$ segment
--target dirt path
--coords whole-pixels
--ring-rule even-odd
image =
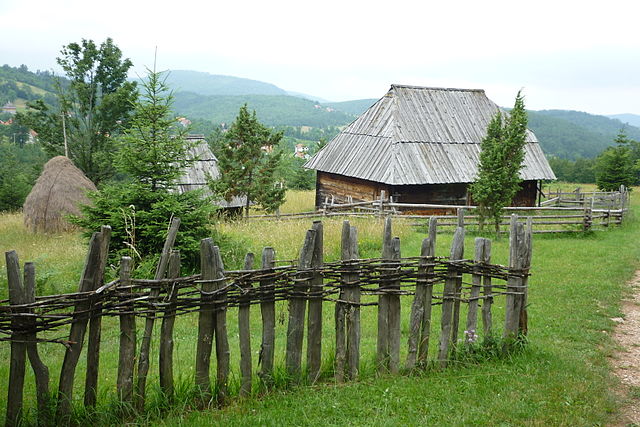
[[[622,307],[623,317],[611,319],[618,323],[613,336],[620,348],[613,356],[612,363],[615,375],[619,378],[624,388],[622,394],[625,402],[622,408],[620,418],[614,426],[640,426],[640,270],[630,283],[631,293],[623,302]]]

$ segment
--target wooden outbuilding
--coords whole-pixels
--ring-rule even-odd
[[[192,162],[184,171],[182,175],[176,182],[176,191],[180,193],[193,190],[201,190],[204,196],[209,197],[214,196],[208,185],[209,178],[215,180],[221,176],[217,165],[218,160],[211,150],[203,135],[194,134],[185,137],[191,146],[189,150],[188,157]],[[212,203],[228,212],[241,212],[246,203],[246,197],[235,197],[231,200],[217,199]]]
[[[382,189],[398,203],[425,203],[455,205],[472,205],[472,196],[467,188],[477,175],[481,142],[485,136],[488,123],[500,108],[486,96],[484,90],[419,87],[393,84],[388,93],[348,126],[304,165],[317,171],[316,192],[316,206],[320,208],[326,197],[338,203],[379,199]],[[524,163],[520,175],[523,180],[522,187],[513,202],[513,206],[535,206],[541,180],[552,180],[556,178],[533,132],[528,129]]]

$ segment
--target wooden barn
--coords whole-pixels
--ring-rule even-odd
[[[348,126],[304,165],[317,171],[316,192],[316,206],[320,207],[327,196],[337,203],[347,202],[350,195],[354,202],[379,199],[382,189],[398,203],[426,203],[456,205],[472,205],[472,197],[468,188],[477,175],[481,142],[485,136],[488,123],[500,108],[485,96],[485,90],[438,88],[392,85],[388,93]],[[556,179],[533,132],[528,131],[524,166],[521,172],[522,188],[515,198],[513,206],[535,206],[541,180]]]
[[[189,167],[185,169],[183,175],[176,181],[176,191],[180,193],[197,189],[202,190],[205,196],[209,197],[214,196],[208,185],[208,179],[216,179],[220,177],[220,173],[217,165],[218,160],[211,150],[203,135],[189,135],[185,138],[192,144],[188,156],[193,162]],[[246,197],[234,197],[231,201],[221,200],[215,200],[214,204],[228,212],[240,213],[245,205]]]

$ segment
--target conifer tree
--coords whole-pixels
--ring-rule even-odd
[[[268,212],[274,212],[284,201],[285,189],[278,181],[278,174],[282,158],[282,154],[278,147],[284,133],[272,131],[258,121],[255,111],[249,113],[246,103],[240,108],[238,116],[224,136],[224,140],[218,145],[215,153],[218,159],[218,166],[220,173],[220,179],[210,182],[213,192],[228,201],[235,197],[245,197],[245,215],[249,215],[250,204],[259,205]]]
[[[525,151],[527,123],[527,114],[525,109],[523,96],[518,92],[513,108],[508,116],[504,117],[502,112],[498,111],[489,124],[487,130],[487,135],[481,143],[480,161],[476,180],[471,186],[472,199],[477,203],[481,230],[487,220],[493,223],[497,234],[504,207],[509,205],[520,188],[521,179],[519,173],[522,167]]]
[[[607,149],[597,158],[597,166],[596,183],[599,189],[606,191],[615,191],[619,189],[621,185],[628,187],[634,184],[635,176],[630,145],[636,143],[628,138],[623,127],[619,132],[615,140],[616,146]]]

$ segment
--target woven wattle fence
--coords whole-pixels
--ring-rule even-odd
[[[21,419],[26,361],[27,356],[35,374],[39,419],[63,422],[71,417],[75,371],[84,349],[87,357],[83,405],[94,408],[97,399],[102,317],[119,317],[120,330],[117,390],[120,399],[139,411],[144,409],[154,324],[160,322],[158,361],[160,387],[169,400],[174,393],[173,340],[175,320],[185,314],[197,312],[198,322],[194,378],[201,407],[225,403],[229,398],[230,352],[239,351],[240,395],[249,394],[255,381],[271,382],[276,354],[284,354],[285,370],[292,381],[306,380],[312,383],[321,379],[322,347],[335,348],[332,374],[337,381],[357,380],[362,356],[360,311],[377,306],[376,369],[392,373],[434,365],[445,367],[455,349],[475,342],[478,335],[515,338],[527,331],[526,299],[531,253],[531,222],[526,226],[512,216],[509,267],[491,264],[491,241],[483,238],[475,238],[474,259],[463,259],[464,228],[456,229],[449,257],[435,256],[436,220],[431,221],[419,255],[402,258],[399,238],[392,238],[390,217],[385,220],[382,257],[362,260],[358,254],[357,231],[348,221],[343,222],[340,262],[323,262],[323,224],[317,220],[307,232],[296,265],[277,265],[274,248],[263,249],[260,268],[254,268],[254,254],[247,254],[243,271],[225,271],[220,252],[210,238],[201,242],[201,274],[179,278],[180,254],[172,248],[180,221],[173,221],[154,279],[131,279],[131,258],[121,259],[119,278],[107,284],[103,280],[111,232],[108,226],[93,235],[77,293],[35,297],[35,265],[26,262],[22,275],[16,252],[6,252],[10,299],[0,302],[0,340],[11,342],[11,359],[6,418],[7,425],[18,425]],[[49,370],[38,355],[38,346],[60,343],[66,346],[55,402],[51,402]],[[277,301],[289,301],[285,349],[276,349],[276,334],[285,334],[276,327],[276,305]],[[254,360],[257,347],[251,343],[250,311],[260,308],[262,337],[258,361]],[[504,324],[499,332],[491,317],[495,298],[504,298]],[[237,322],[237,347],[232,350],[227,330],[229,322]],[[69,329],[68,338],[40,338],[46,331]],[[408,328],[401,328],[402,298],[412,301],[403,306],[410,311]],[[330,322],[322,316],[324,304],[333,304],[335,316]],[[335,328],[335,343],[322,342],[325,328]],[[403,337],[407,346],[406,360],[400,360]],[[215,358],[215,381],[211,381],[211,359]],[[431,326],[439,315],[439,331]],[[47,413],[54,406],[56,414]]]

